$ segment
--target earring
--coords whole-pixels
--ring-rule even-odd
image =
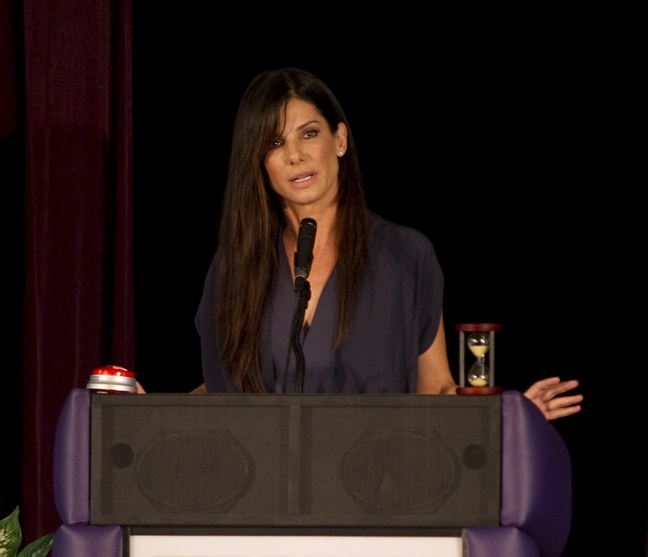
[[[339,151],[338,154],[339,158],[340,157],[344,155],[344,152],[343,151]]]

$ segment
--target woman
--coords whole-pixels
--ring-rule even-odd
[[[448,363],[442,311],[443,275],[431,242],[419,231],[386,221],[367,209],[354,138],[344,112],[330,89],[314,75],[296,68],[264,71],[252,81],[242,97],[235,121],[227,182],[222,206],[218,249],[207,275],[195,322],[201,341],[204,385],[197,389],[218,392],[274,393],[295,392],[298,369],[291,324],[295,316],[296,294],[293,261],[302,219],[315,219],[316,232],[308,278],[309,292],[298,341],[305,365],[303,393],[395,393],[454,394],[457,388]],[[579,412],[582,395],[558,396],[577,387],[579,383],[553,377],[535,383],[525,393],[550,420]]]

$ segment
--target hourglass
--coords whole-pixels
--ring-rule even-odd
[[[459,336],[459,389],[456,391],[460,394],[495,394],[503,391],[500,387],[494,387],[495,355],[495,332],[501,330],[501,325],[493,323],[465,323],[456,325]],[[465,370],[466,360],[465,353],[467,349],[472,356],[472,364],[467,374]]]

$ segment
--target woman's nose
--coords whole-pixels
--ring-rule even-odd
[[[286,143],[284,146],[284,150],[287,164],[294,164],[303,160],[303,153],[298,144],[296,143]]]

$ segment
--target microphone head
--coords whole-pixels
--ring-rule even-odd
[[[309,276],[312,259],[312,252],[316,234],[317,224],[315,220],[311,218],[304,218],[300,223],[297,244],[297,251],[294,260],[294,272],[296,278],[301,277],[305,279]]]
[[[313,239],[313,243],[316,235],[317,224],[315,220],[311,218],[303,218],[300,223],[299,233],[299,237],[305,236]]]

